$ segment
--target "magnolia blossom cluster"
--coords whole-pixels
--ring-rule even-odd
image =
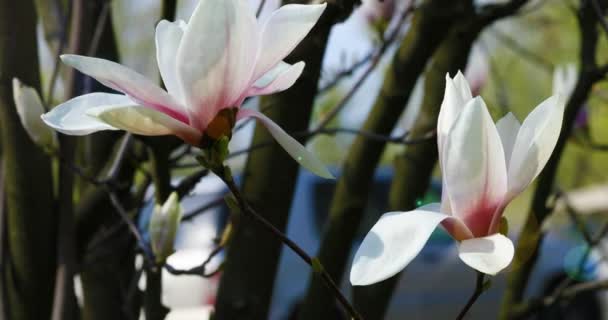
[[[353,285],[369,285],[391,277],[408,265],[422,249],[436,227],[441,224],[458,243],[459,257],[464,263],[483,273],[494,275],[508,266],[514,256],[514,248],[510,239],[499,232],[503,211],[510,201],[527,187],[540,172],[548,160],[556,144],[561,128],[564,109],[564,100],[560,94],[552,96],[538,105],[521,124],[511,112],[494,124],[482,97],[473,98],[468,83],[462,74],[458,73],[454,79],[446,76],[446,88],[437,124],[437,141],[443,180],[441,203],[433,203],[408,212],[390,212],[383,215],[366,236],[356,254],[350,274],[350,280]]]
[[[326,167],[299,143],[263,114],[254,110],[240,108],[246,97],[271,94],[290,88],[304,71],[304,62],[289,64],[282,61],[309,32],[324,11],[326,4],[310,5],[284,5],[259,23],[246,0],[200,0],[188,23],[181,21],[171,22],[163,20],[156,26],[156,54],[158,65],[166,90],[140,74],[120,64],[102,59],[75,55],[60,56],[64,62],[121,94],[99,93],[85,94],[61,104],[42,116],[45,123],[60,132],[70,135],[85,135],[102,130],[125,130],[136,134],[149,136],[174,135],[195,146],[204,148],[225,137],[229,139],[236,122],[244,118],[253,117],[260,121],[287,152],[303,166],[321,177],[332,177]]]

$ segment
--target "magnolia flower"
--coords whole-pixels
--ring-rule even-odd
[[[149,225],[149,229],[151,248],[156,258],[157,262],[162,263],[174,252],[174,244],[175,238],[182,216],[182,210],[177,193],[173,192],[167,199],[162,206],[157,204],[154,208]]]
[[[356,254],[350,274],[350,280],[353,285],[367,285],[387,279],[402,270],[421,250],[435,228],[441,224],[458,243],[459,257],[464,263],[481,272],[494,275],[509,265],[514,255],[514,248],[511,240],[498,232],[503,211],[510,201],[527,187],[543,168],[552,152],[560,132],[564,108],[563,100],[559,95],[550,97],[535,108],[521,125],[510,112],[495,125],[482,98],[473,98],[468,83],[459,72],[453,80],[446,76],[447,83],[438,121],[437,140],[439,151],[439,161],[443,176],[442,203],[429,204],[409,212],[390,212],[383,215],[366,236]]]
[[[224,136],[230,138],[235,122],[246,117],[254,117],[266,126],[278,143],[295,159],[311,171],[323,177],[332,177],[323,164],[267,117],[257,111],[239,108],[246,97],[257,95],[264,95],[282,91],[292,86],[302,73],[305,62],[299,62],[292,65],[282,61],[308,33],[323,13],[327,4],[313,5],[286,5],[273,12],[263,23],[259,23],[246,0],[200,0],[188,23],[161,21],[156,27],[156,54],[161,75],[167,92],[140,74],[119,64],[102,59],[75,55],[62,55],[62,61],[122,94],[92,93],[77,97],[58,106],[43,116],[43,120],[50,126],[63,133],[73,135],[83,135],[102,130],[126,130],[136,134],[152,136],[165,135],[174,135],[195,146],[204,147]]]
[[[30,137],[37,145],[49,150],[55,149],[57,145],[57,141],[56,134],[47,126],[43,122],[40,117],[44,112],[44,108],[40,97],[34,88],[24,85],[17,79],[13,77],[13,97],[18,115],[22,125]]]

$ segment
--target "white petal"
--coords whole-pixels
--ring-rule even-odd
[[[511,262],[514,256],[514,247],[512,241],[508,238],[501,234],[495,234],[490,236],[479,238],[475,238],[462,241],[458,246],[460,259],[465,263],[476,270],[486,274],[492,275],[496,274],[508,266]]]
[[[18,79],[14,78],[13,81],[13,96],[17,111],[22,125],[32,140],[37,144],[44,147],[54,147],[56,144],[56,136],[52,129],[45,125],[40,116],[45,112],[40,97],[35,89],[31,87],[22,84]]]
[[[140,104],[148,106],[171,116],[184,122],[188,122],[188,118],[179,105],[170,95],[144,76],[126,67],[114,62],[97,58],[66,54],[61,56],[63,62],[73,67],[81,72],[94,78],[105,86],[121,92],[129,96]]]
[[[437,139],[438,145],[440,166],[443,166],[442,151],[444,147],[446,138],[452,126],[467,102],[472,99],[470,89],[465,77],[459,71],[453,80],[446,73],[446,85],[443,100],[440,109],[437,126]]]
[[[486,235],[489,229],[494,210],[500,206],[505,196],[507,184],[505,158],[499,135],[485,104],[481,98],[477,97],[470,101],[465,107],[449,132],[443,152],[444,165],[443,170],[443,176],[450,201],[452,211],[452,215],[460,217],[476,236]]]
[[[160,72],[167,91],[183,105],[185,103],[184,98],[183,91],[177,80],[177,70],[176,59],[177,53],[186,25],[184,21],[180,20],[176,22],[171,22],[163,20],[157,24],[155,38],[156,47],[157,61]]]
[[[461,71],[459,70],[454,78],[454,83],[456,88],[459,92],[462,99],[465,103],[472,99],[472,92],[469,85],[468,81]]]
[[[183,36],[177,55],[177,65],[178,79],[186,95],[187,105],[191,114],[195,115],[198,121],[197,126],[204,129],[218,111],[226,107],[233,107],[240,100],[251,83],[259,42],[259,32],[255,17],[247,1],[239,0],[201,0],[194,12]]]
[[[508,113],[496,123],[497,130],[500,136],[504,151],[505,155],[506,164],[508,168],[512,152],[520,126],[521,126],[519,122],[511,112]]]
[[[285,5],[273,12],[266,22],[262,30],[261,37],[260,55],[255,70],[254,79],[265,73],[281,61],[300,43],[313,27],[319,19],[326,7],[325,3],[317,5],[307,5],[291,4]]]
[[[408,265],[418,254],[422,249],[434,230],[445,219],[450,215],[432,211],[418,209],[413,211],[403,212],[393,212],[385,213],[367,234],[356,253],[350,273],[350,281],[352,285],[368,285],[382,281],[396,274]]]
[[[42,120],[49,126],[58,131],[70,135],[84,135],[103,130],[116,130],[118,129],[86,114],[87,110],[95,107],[106,106],[128,106],[134,104],[133,100],[126,96],[121,94],[97,93],[92,93],[76,97],[55,107],[49,112],[41,116]]]
[[[568,64],[564,66],[559,66],[554,70],[553,77],[553,95],[559,94],[563,95],[565,99],[569,98],[572,93],[573,92],[577,82],[578,74],[576,65],[572,64]]]
[[[524,121],[518,133],[509,165],[508,173],[509,185],[509,196],[513,197],[522,191],[533,181],[543,168],[551,155],[559,137],[562,124],[565,102],[562,95],[556,95],[547,99],[537,106],[527,117]]]
[[[135,134],[150,136],[169,135],[176,135],[188,143],[195,145],[200,144],[201,133],[197,130],[163,113],[147,107],[132,105],[124,105],[120,106],[105,106],[94,108],[87,110],[87,114],[100,120],[116,128],[131,132]]]
[[[324,178],[333,179],[334,177],[320,160],[309,152],[306,148],[288,134],[269,118],[262,114],[254,110],[248,109],[240,109],[237,116],[237,120],[249,117],[253,117],[259,120],[267,128],[270,133],[289,155],[305,168],[317,175]]]
[[[300,76],[302,73],[305,66],[305,62],[299,62],[293,65],[291,65],[282,62],[265,74],[262,78],[258,79],[254,85],[250,90],[248,94],[249,96],[271,94],[277,92],[283,91],[291,87]]]

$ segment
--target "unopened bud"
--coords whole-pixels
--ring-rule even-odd
[[[34,88],[24,85],[17,79],[13,77],[13,96],[17,111],[22,125],[32,140],[38,145],[43,148],[51,150],[56,148],[57,142],[55,132],[42,121],[41,116],[44,112],[42,102],[37,92]]]
[[[176,233],[182,217],[182,210],[177,193],[173,192],[162,206],[156,205],[149,224],[149,229],[152,251],[156,258],[156,263],[163,264],[169,255],[170,256],[174,251],[174,244]]]

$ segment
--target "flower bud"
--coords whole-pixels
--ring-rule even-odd
[[[13,96],[17,111],[22,125],[32,140],[38,145],[46,149],[52,149],[56,148],[57,142],[54,131],[49,127],[45,125],[40,116],[44,113],[42,102],[37,92],[34,88],[22,84],[17,78],[13,78]]]
[[[182,217],[182,210],[177,193],[173,192],[162,206],[156,205],[149,224],[149,231],[152,251],[156,258],[156,262],[160,264],[164,263],[168,256],[170,256],[174,251],[174,242],[177,230]]]

